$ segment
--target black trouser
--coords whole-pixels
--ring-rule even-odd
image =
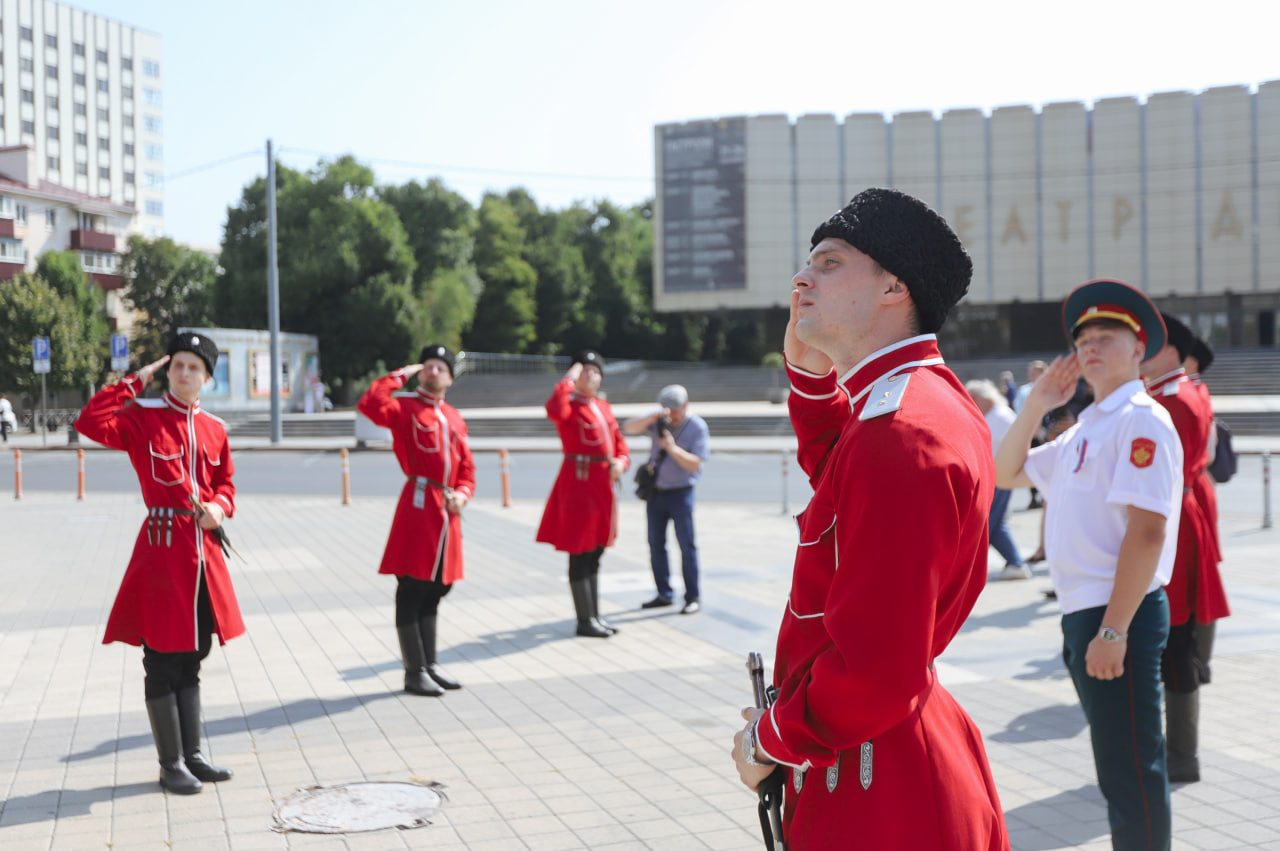
[[[144,692],[147,700],[162,697],[181,690],[199,685],[199,674],[201,663],[210,653],[214,628],[214,620],[208,591],[202,570],[198,598],[197,615],[198,649],[194,651],[174,652],[155,651],[143,644]]]
[[[438,570],[436,580],[422,580],[406,575],[397,575],[397,581],[395,622],[397,627],[416,626],[421,618],[437,615],[440,600],[451,591],[452,585],[443,583],[443,570]]]
[[[603,546],[591,551],[569,555],[569,582],[573,582],[588,578],[598,573],[601,559],[604,550]]]

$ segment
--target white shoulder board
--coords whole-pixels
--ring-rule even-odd
[[[1179,382],[1174,381],[1167,384],[1162,390],[1162,394],[1166,396],[1176,396],[1178,392]]]
[[[166,408],[167,404],[164,398],[148,397],[135,397],[133,403],[145,408]]]
[[[880,379],[872,386],[868,392],[867,400],[858,419],[863,421],[899,410],[909,381],[912,374],[908,372],[891,375]]]

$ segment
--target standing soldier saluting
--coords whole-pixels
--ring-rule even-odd
[[[210,651],[215,631],[222,643],[245,632],[217,531],[234,510],[233,468],[224,422],[199,408],[199,392],[211,375],[219,353],[212,339],[186,331],[172,338],[167,355],[95,395],[77,417],[74,428],[88,439],[128,453],[137,475],[148,512],[107,623],[103,643],[119,641],[142,647],[146,706],[160,762],[160,786],[181,795],[201,792],[202,783],[229,780],[233,772],[210,764],[200,752],[200,665]],[[162,398],[138,398],[157,371],[168,363],[169,389]]]
[[[419,363],[407,365],[375,381],[359,402],[357,409],[375,423],[392,431],[394,452],[406,476],[379,572],[397,576],[395,621],[405,670],[404,691],[423,696],[440,696],[446,691],[462,687],[436,664],[438,605],[464,573],[460,514],[475,491],[475,470],[464,421],[458,411],[445,402],[445,393],[452,384],[455,354],[445,345],[435,344],[423,348]],[[412,392],[397,392],[416,374],[418,387]]]

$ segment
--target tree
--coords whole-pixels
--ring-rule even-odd
[[[198,327],[212,324],[212,297],[218,269],[213,259],[203,253],[178,244],[168,237],[150,240],[136,234],[129,237],[121,268],[127,287],[125,299],[140,314],[134,326],[133,343],[136,364],[150,363],[163,355],[172,336],[181,327]]]
[[[81,264],[79,252],[71,250],[46,252],[38,258],[35,276],[47,282],[59,295],[73,303],[80,314],[82,333],[86,341],[97,347],[98,355],[98,372],[84,386],[94,383],[100,375],[109,349],[108,338],[110,331],[106,316],[105,293],[89,279]]]
[[[344,401],[349,399],[352,381],[384,363],[401,364],[414,357],[423,341],[423,306],[413,290],[416,262],[395,209],[376,195],[372,171],[348,155],[304,173],[277,166],[278,256],[281,328],[318,336],[325,371],[333,377]],[[266,327],[266,180],[258,179],[244,189],[240,203],[229,209],[222,251],[223,272],[215,297],[215,317],[220,324],[254,328]]]
[[[525,353],[536,339],[536,305],[537,272],[522,256],[525,245],[525,233],[519,224],[514,210],[507,200],[495,194],[486,194],[481,203],[476,238],[475,265],[483,287],[477,303],[473,325],[465,340],[468,348],[494,352]]]
[[[13,280],[0,282],[0,327],[6,330],[0,337],[0,386],[12,387],[29,396],[37,396],[42,382],[32,371],[32,339],[38,336],[50,337],[51,369],[46,378],[49,389],[86,388],[97,379],[104,354],[101,342],[86,336],[82,308],[72,298],[61,294],[45,280],[35,275],[24,274]]]

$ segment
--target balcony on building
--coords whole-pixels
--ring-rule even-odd
[[[88,274],[89,279],[105,292],[121,289],[125,283],[122,275],[114,274],[93,272]]]
[[[84,250],[111,253],[116,253],[116,238],[114,234],[100,231],[84,229],[75,229],[70,232],[70,247],[74,250]]]
[[[8,218],[0,217],[0,237],[5,238],[14,238],[16,235],[16,223],[14,218],[10,217]]]

